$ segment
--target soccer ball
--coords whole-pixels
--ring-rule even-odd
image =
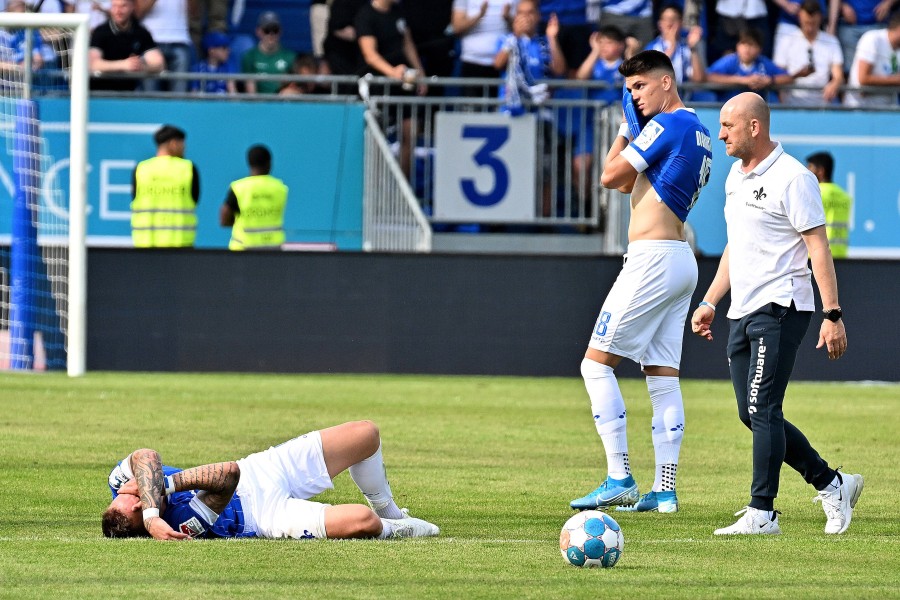
[[[596,510],[588,510],[579,513],[570,518],[562,528],[560,536],[560,550],[563,557],[569,564],[579,567],[601,567],[608,568],[616,565],[623,551],[624,540],[621,528],[615,520],[604,512]]]

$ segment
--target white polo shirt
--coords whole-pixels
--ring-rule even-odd
[[[815,72],[805,77],[795,79],[794,84],[818,89],[798,89],[790,90],[787,96],[786,103],[793,105],[825,105],[822,95],[822,88],[831,81],[832,65],[843,65],[843,52],[837,38],[823,31],[818,32],[816,39],[811,44],[797,27],[793,32],[784,35],[776,41],[773,62],[791,73],[796,73],[808,64],[811,55],[815,68]]]
[[[894,49],[890,42],[887,29],[878,29],[865,32],[860,38],[857,45],[852,66],[849,73],[848,88],[857,88],[861,87],[859,79],[859,61],[864,61],[872,65],[872,75],[889,75],[898,73],[898,64],[900,64],[900,49]],[[866,106],[891,106],[897,104],[897,93],[875,94],[848,90],[845,96],[844,104],[851,107]]]
[[[725,210],[729,255],[729,271],[731,287],[731,305],[726,317],[736,320],[772,302],[788,307],[793,301],[799,311],[815,311],[810,269],[807,265],[808,251],[800,233],[826,223],[819,185],[814,175],[800,162],[785,152],[779,142],[775,149],[749,173],[742,173],[740,159],[733,164],[725,184],[726,195]]]
[[[461,37],[461,61],[485,66],[492,65],[494,58],[498,51],[498,43],[508,32],[509,28],[503,16],[504,7],[509,3],[511,15],[515,15],[518,0],[486,0],[488,4],[487,12],[474,27]],[[452,7],[453,12],[465,12],[466,16],[472,17],[478,14],[482,5],[485,0],[454,0]]]

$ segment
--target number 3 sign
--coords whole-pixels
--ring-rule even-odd
[[[535,221],[535,115],[523,115],[515,118],[499,113],[480,114],[439,112],[436,117],[434,220],[445,222],[476,222],[515,223]]]

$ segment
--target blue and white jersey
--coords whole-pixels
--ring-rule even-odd
[[[661,200],[684,222],[690,210],[698,199],[701,188],[708,182],[712,160],[710,132],[701,122],[692,109],[683,108],[670,113],[662,113],[652,118],[638,136],[620,154],[640,173],[644,173]]]
[[[527,85],[533,85],[539,80],[551,77],[550,66],[551,58],[550,49],[546,37],[542,36],[528,37],[522,37],[518,38],[511,33],[499,40],[497,46],[497,53],[504,49],[508,50],[513,45],[517,45],[521,70]],[[504,87],[500,85],[500,97],[504,98]],[[506,78],[506,70],[500,75]],[[507,64],[507,70],[514,65]],[[512,58],[512,52],[509,57]]]
[[[214,520],[215,514],[196,497],[196,490],[172,493],[167,499],[165,509],[160,516],[175,530],[188,535],[193,538],[211,538],[256,537],[254,532],[245,533],[243,509],[239,495],[235,493],[230,502]],[[122,485],[133,478],[127,456],[111,472],[108,479],[113,498],[118,495],[118,491]],[[181,471],[182,469],[164,465],[163,474],[170,476]]]
[[[675,73],[676,79],[676,83],[680,85],[685,81],[690,81],[693,74],[693,68],[690,48],[686,42],[686,31],[682,31],[678,41],[675,45],[674,49],[669,57],[672,63]],[[650,42],[643,50],[656,50],[668,54],[670,50],[670,44],[660,36]]]
[[[652,4],[651,0],[603,0],[601,11],[620,15],[636,17],[652,17]]]

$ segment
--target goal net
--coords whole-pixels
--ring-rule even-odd
[[[81,375],[85,369],[85,316],[86,274],[85,257],[87,80],[88,16],[72,14],[30,14],[26,12],[0,12],[0,134],[2,141],[0,156],[0,368],[15,370],[66,370],[71,375]],[[41,111],[50,101],[66,117],[42,124]]]

